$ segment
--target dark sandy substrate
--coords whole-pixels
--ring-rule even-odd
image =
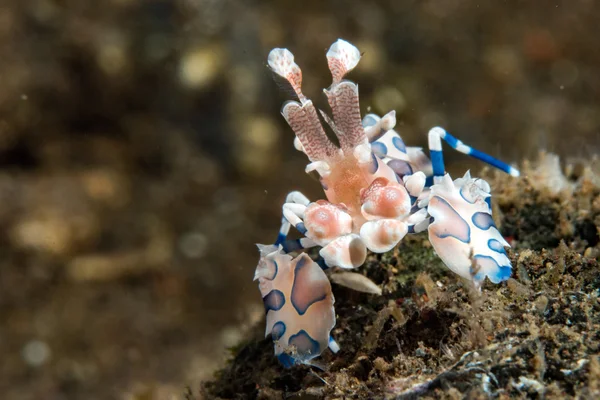
[[[332,333],[342,348],[338,355],[326,350],[321,360],[328,370],[300,366],[285,370],[275,359],[271,340],[262,338],[264,326],[257,326],[253,337],[233,351],[232,361],[211,382],[203,384],[198,398],[249,399],[366,399],[389,398],[403,399],[424,398],[440,399],[481,398],[600,398],[600,305],[598,301],[600,290],[599,258],[600,190],[597,160],[585,164],[571,163],[559,169],[557,159],[543,155],[539,164],[523,167],[524,177],[516,179],[489,173],[494,193],[494,215],[500,229],[513,245],[509,253],[513,266],[513,278],[499,286],[486,282],[480,294],[445,268],[433,252],[425,235],[407,238],[391,253],[371,256],[359,270],[383,288],[383,296],[358,293],[333,284],[338,322]]]

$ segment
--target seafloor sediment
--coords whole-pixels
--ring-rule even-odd
[[[500,229],[513,246],[509,253],[513,266],[513,277],[501,285],[485,284],[481,293],[443,267],[424,235],[407,238],[391,253],[371,256],[359,270],[383,288],[382,296],[358,293],[333,284],[336,302],[337,324],[332,333],[342,348],[338,354],[323,353],[324,372],[304,365],[284,370],[274,357],[271,338],[262,339],[263,326],[257,326],[253,337],[236,349],[229,364],[210,382],[203,385],[201,397],[231,399],[321,399],[351,398],[358,399],[389,398],[402,399],[425,398],[445,399],[476,398],[600,398],[600,276],[599,272],[600,180],[598,160],[568,163],[562,168],[555,156],[541,155],[539,163],[524,165],[522,178],[515,179],[497,174],[489,175],[494,194],[494,216]]]

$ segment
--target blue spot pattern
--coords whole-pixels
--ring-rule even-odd
[[[274,270],[274,272],[271,278],[265,278],[267,279],[274,280],[277,275],[279,270],[277,262],[273,260]]]
[[[296,362],[294,358],[289,355],[285,353],[282,353],[277,356],[278,359],[281,364],[286,368],[291,368],[294,364],[295,366]]]
[[[413,172],[412,168],[408,162],[400,160],[390,160],[387,165],[397,174],[402,177],[408,175],[412,175]]]
[[[482,212],[478,212],[473,214],[472,220],[473,224],[478,228],[482,230],[487,230],[493,227],[495,228],[495,224],[492,217],[489,213]]]
[[[375,174],[377,171],[379,167],[379,160],[377,156],[373,153],[372,154],[372,163],[370,168],[370,172],[371,174]]]
[[[371,127],[377,124],[380,120],[378,116],[370,114],[368,114],[363,118],[362,123],[363,128],[366,128]],[[383,129],[380,129],[379,132],[375,133],[376,134],[368,139],[372,143],[382,137],[385,132]]]
[[[475,255],[473,258],[479,263],[480,260],[486,263],[492,263],[493,267],[491,272],[487,274],[490,281],[496,284],[506,280],[510,278],[512,273],[512,269],[510,265],[504,266],[499,265],[495,259],[489,256],[481,255]],[[483,280],[483,274],[484,273],[480,272],[475,275],[475,280]]]
[[[281,321],[277,321],[274,325],[271,332],[273,340],[278,340],[284,335],[286,330],[286,325]]]
[[[438,196],[434,196],[440,203],[444,205],[445,212],[454,215],[449,219],[454,220],[458,220],[464,224],[459,230],[466,231],[466,237],[461,237],[448,232],[440,234],[435,233],[437,237],[442,238],[451,237],[456,239],[464,243],[469,243],[470,239],[471,231],[469,226],[465,220],[458,214],[446,200]],[[458,229],[452,229],[455,231]]]
[[[382,158],[386,156],[388,151],[387,147],[384,143],[378,142],[373,142],[371,145],[372,150],[377,156],[382,157]]]
[[[379,121],[373,115],[369,114],[363,118],[362,123],[363,127],[366,128],[372,126],[373,126]]]
[[[315,285],[306,274],[310,274],[310,270],[312,262],[308,257],[299,258],[294,270],[294,280],[291,292],[291,303],[298,313],[300,315],[304,315],[310,306],[313,304],[323,300],[327,297],[327,293],[325,289],[322,285]],[[312,284],[313,287],[307,287],[307,284]]]
[[[488,246],[491,250],[502,254],[506,254],[506,252],[502,244],[502,243],[495,239],[492,239],[488,240]]]
[[[297,352],[300,357],[312,358],[311,355],[314,357],[320,354],[320,347],[319,343],[312,338],[310,336],[305,330],[300,330],[297,334],[290,336],[289,342],[288,342],[290,346],[295,346]]]
[[[270,310],[278,311],[284,306],[285,302],[285,296],[281,291],[274,289],[269,292],[268,294],[263,297],[263,301],[265,309],[265,314]]]
[[[406,153],[406,148],[405,144],[402,139],[398,136],[396,136],[392,139],[392,143],[396,149],[397,149],[403,153]]]
[[[466,190],[465,186],[462,186],[459,192],[462,198],[467,202],[471,204],[472,204],[476,203],[473,201],[469,201],[463,192],[464,191]]]

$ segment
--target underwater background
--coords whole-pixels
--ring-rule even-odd
[[[507,1],[486,3],[462,0],[396,1],[318,1],[148,0],[4,0],[0,6],[0,389],[1,399],[171,399],[211,376],[264,313],[253,275],[258,256],[254,243],[274,241],[279,226],[281,206],[287,192],[300,189],[313,200],[322,197],[321,186],[303,172],[307,158],[293,148],[293,134],[278,111],[289,96],[276,85],[265,61],[272,47],[288,47],[304,71],[304,91],[323,109],[327,103],[320,89],[330,84],[324,53],[338,37],[350,41],[364,53],[360,64],[350,77],[359,83],[362,109],[382,114],[396,109],[398,130],[407,144],[426,147],[426,131],[440,124],[466,143],[512,164],[545,150],[559,154],[564,160],[593,157],[600,149],[600,49],[597,38],[598,3],[592,0],[540,2]],[[481,164],[447,149],[450,171],[480,170]]]

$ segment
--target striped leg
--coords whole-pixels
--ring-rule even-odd
[[[296,251],[304,250],[318,246],[315,242],[308,238],[302,238],[300,239],[294,239],[285,241],[281,244],[283,252],[287,254]],[[321,269],[326,270],[330,268],[330,267],[326,262],[323,257],[319,255],[313,260]],[[421,231],[425,230],[427,227],[426,225]]]
[[[317,245],[314,241],[310,239],[305,237],[306,238],[294,239],[289,239],[284,241],[280,243],[285,253],[289,253],[302,250],[311,248],[317,246]]]
[[[419,233],[425,231],[433,221],[433,217],[429,217],[416,224],[408,225],[408,233],[411,234]]]
[[[299,191],[289,192],[282,208],[283,213],[281,226],[275,245],[277,246],[285,242],[291,226],[292,225],[303,234],[306,232],[304,225],[299,215],[303,215],[304,211],[310,202],[308,198]]]
[[[515,168],[485,153],[466,145],[461,141],[457,139],[441,127],[433,127],[428,134],[428,139],[434,178],[436,182],[444,176],[445,170],[443,158],[441,141],[442,139],[452,148],[464,154],[469,155],[474,158],[482,161],[512,176],[519,176],[520,172]]]

